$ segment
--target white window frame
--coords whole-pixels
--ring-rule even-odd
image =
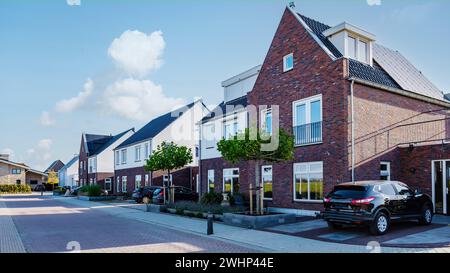
[[[122,176],[122,182],[121,180],[122,186],[122,192],[127,192],[127,176]]]
[[[170,176],[170,181],[168,181],[168,177],[169,178],[167,174],[163,175],[163,183],[167,181],[170,182],[169,185],[172,185],[173,181],[173,177],[171,173]]]
[[[348,58],[349,58],[371,65],[370,56],[370,52],[371,46],[370,41],[369,41],[358,36],[348,35],[347,36],[347,40],[346,44],[347,48],[347,54]],[[350,40],[350,38],[354,39],[356,44],[355,45],[355,57],[351,57],[349,54]],[[360,58],[360,54],[361,48],[360,50],[361,43],[365,43],[365,48],[366,52],[364,60]]]
[[[122,149],[121,152],[122,156],[121,161],[122,166],[124,164],[127,164],[127,149]]]
[[[107,192],[108,190],[108,192],[112,190],[112,187],[111,178],[106,178],[105,181],[104,187]]]
[[[295,101],[292,104],[292,121],[293,127],[303,125],[298,123],[297,118],[297,113],[296,113],[298,104],[299,105],[305,105],[305,111],[306,115],[305,120],[305,124],[311,124],[311,105],[313,102],[320,101],[320,122],[322,122],[321,127],[321,141],[305,144],[297,144],[294,146],[299,146],[314,145],[319,144],[323,142],[323,103],[322,94],[318,95],[312,96],[310,97]]]
[[[135,161],[137,162],[141,161],[141,145],[137,145],[136,147],[135,145]]]
[[[120,151],[118,150],[115,151],[115,157],[116,155],[115,161],[116,165],[120,165]]]
[[[118,193],[120,192],[121,182],[120,176],[117,176],[116,179],[116,192]]]
[[[239,131],[239,123],[237,117],[233,116],[232,118],[228,118],[223,121],[223,138],[228,140],[236,136],[238,136],[237,135]],[[233,134],[231,134],[227,135],[227,131],[226,129],[227,125],[231,125]]]
[[[145,179],[144,184],[145,186],[149,186],[149,174],[145,174]]]
[[[225,194],[225,177],[237,178],[236,177],[240,180],[240,173],[240,172],[239,168],[226,168],[224,169],[223,170],[223,191]],[[237,170],[239,173],[238,175],[233,174],[231,175],[225,175],[225,171],[231,171],[231,173],[232,173]],[[231,186],[230,193],[233,194],[234,194],[234,183],[232,178],[231,182]]]
[[[324,161],[316,161],[314,162],[310,162],[294,163],[293,166],[293,181],[293,199],[295,202],[316,203],[323,203],[323,199],[321,200],[311,200],[310,197],[311,190],[310,189],[310,174],[316,174],[320,172],[311,172],[310,170],[310,166],[314,164],[321,164],[322,166],[322,172],[321,170],[323,183],[324,184],[323,162]],[[308,199],[297,199],[296,196],[296,174],[304,175],[308,175]],[[296,172],[296,166],[298,166],[301,165],[307,166],[307,172]],[[324,195],[324,192],[322,192],[322,195]]]
[[[293,53],[292,53],[285,55],[283,58],[283,72],[287,72],[291,70],[293,70],[294,66],[294,58]],[[288,58],[289,58],[292,57],[292,65],[291,67],[287,67],[288,63],[287,62]]]
[[[266,200],[270,201],[273,200],[273,170],[273,166],[271,165],[263,165],[265,166],[261,166],[261,181],[263,188],[263,199]],[[271,170],[270,174],[272,183],[272,198],[268,198],[264,196],[265,191],[264,190],[264,176],[267,176],[265,175],[264,174],[264,168],[270,168]]]
[[[380,164],[380,179],[382,175],[383,176],[387,176],[387,181],[391,181],[391,162],[385,161],[381,161]],[[387,171],[381,171],[381,165],[386,165],[387,167]]]
[[[215,173],[214,169],[209,169],[207,175],[208,173],[207,177],[208,181],[208,191],[207,191],[209,194],[210,190],[210,180],[212,180],[215,187]]]
[[[136,175],[135,178],[135,190],[141,187],[142,185],[142,175]],[[139,183],[136,182],[140,181],[139,182]]]
[[[260,115],[260,126],[261,130],[262,130],[270,135],[272,135],[273,131],[273,116],[272,109],[270,108],[265,109],[261,110]],[[267,127],[266,120],[267,114],[269,114],[270,112],[271,117],[270,132],[267,132]]]
[[[149,159],[149,143],[145,143],[144,146],[145,150],[144,154],[145,158],[145,160]]]

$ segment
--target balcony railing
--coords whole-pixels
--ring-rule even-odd
[[[321,122],[317,122],[296,126],[293,129],[295,145],[305,145],[318,143],[322,142],[322,122],[320,121]]]

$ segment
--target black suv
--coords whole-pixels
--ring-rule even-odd
[[[158,186],[144,186],[146,187],[141,187],[138,189],[134,190],[132,194],[132,198],[137,202],[135,203],[143,203],[147,204],[151,202],[153,197],[153,194],[156,190],[162,188]]]
[[[431,224],[433,216],[433,204],[429,196],[418,191],[414,191],[405,184],[400,182],[390,181],[363,181],[361,182],[340,184],[334,187],[333,191],[324,199],[325,210],[322,214],[324,219],[328,222],[329,227],[333,229],[339,229],[346,225],[368,225],[371,233],[375,235],[383,235],[388,231],[391,221],[418,220],[420,224],[427,225]]]

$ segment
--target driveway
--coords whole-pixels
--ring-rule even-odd
[[[361,227],[349,227],[342,230],[336,231],[331,230],[327,227],[327,223],[323,220],[310,217],[302,217],[297,219],[297,223],[282,225],[264,229],[262,230],[271,232],[305,238],[322,241],[353,245],[368,245],[375,243],[381,246],[388,247],[417,248],[431,248],[446,247],[450,246],[450,217],[440,216],[436,216],[433,224],[426,226],[418,225],[417,221],[406,222],[402,223],[392,223],[391,227],[388,233],[382,236],[373,236],[369,234],[367,228]]]
[[[74,250],[84,252],[188,252],[256,252],[249,248],[231,243],[179,231],[152,224],[125,218],[113,216],[102,211],[79,206],[48,197],[32,196],[10,196],[0,198],[4,204],[0,209],[0,218],[4,220],[11,218],[20,236],[24,247],[27,252],[65,252]],[[0,230],[0,237],[5,235]]]

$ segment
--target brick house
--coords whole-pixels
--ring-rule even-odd
[[[186,167],[173,171],[171,175],[170,180],[174,185],[183,186],[196,190],[197,186],[198,162],[198,140],[199,140],[197,123],[207,114],[208,110],[200,99],[194,102],[153,119],[134,134],[119,144],[114,150],[114,171],[115,183],[114,192],[117,194],[130,193],[134,190],[142,186],[155,185],[162,185],[164,180],[170,181],[165,171],[146,172],[144,168],[147,159],[150,157],[153,150],[164,141],[168,142],[172,141],[177,144],[190,148],[193,152],[193,162]]]
[[[115,135],[108,135],[82,134],[81,141],[78,164],[78,173],[79,185],[99,184],[106,190],[111,192],[113,188],[114,166],[114,153],[113,151],[117,146],[134,133],[134,128],[133,128]]]
[[[399,180],[432,195],[436,212],[443,214],[450,213],[448,190],[450,183],[450,145],[447,141],[450,137],[449,116],[450,103],[436,87],[400,53],[376,43],[376,36],[351,24],[344,23],[331,27],[299,14],[291,8],[286,8],[253,87],[245,96],[243,105],[250,114],[249,106],[256,106],[257,120],[253,121],[248,113],[246,124],[256,121],[259,127],[270,132],[279,126],[292,134],[295,140],[295,160],[280,164],[265,163],[258,171],[264,184],[265,205],[277,211],[290,210],[303,215],[322,209],[322,199],[336,184],[354,180],[377,180],[384,179]],[[227,120],[231,115],[236,122],[236,110],[230,110],[224,114],[209,117],[202,122],[201,159],[200,170],[203,193],[212,188],[219,191],[231,191],[235,188],[246,194],[250,182],[254,184],[255,170],[251,161],[234,164],[226,163],[215,151],[214,141],[206,140],[213,119],[218,120],[222,132],[221,137],[227,136]]]

